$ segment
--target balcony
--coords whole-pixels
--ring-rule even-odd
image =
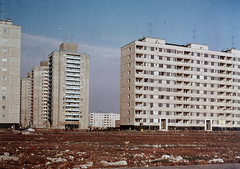
[[[136,86],[136,90],[143,90],[143,86]]]
[[[136,50],[143,50],[144,49],[143,46],[139,45],[136,45]]]
[[[67,91],[68,89],[71,90],[80,90],[80,87],[72,86],[66,86]]]
[[[66,78],[66,81],[76,81],[80,82],[80,78]]]
[[[74,60],[66,60],[66,63],[79,64],[80,66],[80,61]]]
[[[79,68],[77,69],[66,69],[66,72],[78,73],[81,72]]]
[[[78,91],[66,91],[66,94],[80,94],[80,91],[76,92]]]
[[[82,67],[78,65],[68,64],[65,66],[68,68],[80,68]]]
[[[65,118],[65,121],[79,121],[79,118],[73,118],[67,117],[69,118]]]
[[[67,81],[66,84],[67,85],[80,85],[80,83],[76,82],[71,82]]]
[[[69,77],[80,77],[80,74],[74,73],[67,73],[66,76]]]
[[[69,59],[80,60],[81,59],[80,56],[75,56],[67,55],[66,58]]]
[[[69,103],[79,103],[81,101],[79,100],[67,100],[64,102]]]
[[[81,110],[79,109],[65,109],[66,112],[79,112]]]
[[[74,108],[78,108],[79,106],[79,104],[66,104],[65,107],[68,108],[72,108],[70,107]]]
[[[79,99],[81,97],[78,95],[66,95],[66,98],[75,99]]]
[[[66,116],[79,116],[81,114],[75,113],[65,113]]]

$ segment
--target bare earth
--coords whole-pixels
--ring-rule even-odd
[[[38,132],[1,130],[0,133],[0,168],[53,168],[105,168],[128,167],[144,167],[165,166],[188,165],[224,164],[240,163],[240,132],[170,132],[148,131],[140,132],[136,131],[82,132],[66,132],[58,131]]]

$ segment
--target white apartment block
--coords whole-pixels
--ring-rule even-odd
[[[34,128],[45,128],[49,127],[48,120],[48,92],[49,92],[48,88],[49,70],[48,65],[48,61],[41,61],[40,63],[40,67],[35,67],[31,70],[32,88],[32,92],[31,111],[31,118],[32,124]]]
[[[51,53],[48,57],[49,61],[49,119],[51,128],[60,129],[70,128],[87,129],[88,127],[89,100],[89,55],[82,53],[78,53],[78,45],[69,43],[62,43],[60,46],[60,51]]]
[[[210,130],[240,130],[240,50],[233,49],[221,52],[208,50],[208,46],[199,44],[176,45],[165,43],[165,40],[152,38],[144,38],[137,41],[132,42],[121,48],[121,83],[120,124],[122,129],[138,129],[141,122],[145,129],[169,130],[174,129]]]
[[[20,126],[24,128],[28,127],[28,126],[32,125],[32,120],[31,116],[32,116],[31,110],[32,110],[31,104],[32,98],[32,81],[30,75],[30,73],[28,73],[29,75],[28,77],[22,78],[21,77],[20,88]]]
[[[19,123],[20,101],[20,64],[21,42],[21,26],[16,25],[12,25],[12,21],[9,19],[7,20],[0,20],[0,128],[11,128],[15,126],[15,128],[19,128]]]
[[[110,113],[90,113],[90,124],[91,122],[92,126],[101,128],[114,127],[112,128],[116,127],[115,122],[116,120],[120,120],[120,114]]]

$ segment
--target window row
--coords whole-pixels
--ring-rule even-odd
[[[140,86],[136,86],[136,90],[142,90],[143,87],[143,90],[156,91],[174,92],[178,93],[195,94],[201,94],[210,95],[227,96],[236,96],[240,97],[240,93],[230,92],[220,91],[216,91],[200,90],[191,89],[175,88],[167,88],[159,87],[155,87],[143,86],[145,87]],[[128,91],[129,90],[132,88],[128,87]]]
[[[140,98],[157,99],[173,100],[182,101],[190,101],[211,102],[228,103],[236,103],[240,104],[240,100],[225,99],[209,98],[197,97],[181,96],[173,96],[159,95],[143,94],[137,94],[136,93],[135,98]]]
[[[175,123],[179,123],[194,124],[205,124],[205,120],[196,120],[180,119],[168,119],[168,124]],[[154,124],[159,123],[161,123],[161,120],[159,119],[154,119],[150,118],[150,120],[149,119],[143,118],[144,119],[139,118],[135,118],[135,122],[145,122],[149,123],[149,122],[150,121],[150,123],[156,123]],[[212,124],[214,125],[215,123],[215,125],[220,124],[225,124],[225,121],[219,120],[212,120]],[[240,121],[226,121],[226,124],[230,125],[235,124],[236,124],[240,125]],[[130,119],[127,120],[130,121]]]
[[[221,67],[224,67],[224,70],[220,70],[212,69],[203,68],[193,67],[193,65],[189,66],[173,65],[164,64],[160,63],[144,62],[140,61],[136,61],[136,66],[154,67],[159,68],[175,69],[179,70],[190,71],[196,71],[212,73],[227,74],[231,74],[232,72],[233,71],[226,71],[225,68],[240,68],[240,65],[231,64],[219,63],[211,62],[210,66],[219,66],[218,69],[221,69]],[[197,60],[196,64],[200,64],[203,63],[203,65],[208,65],[208,63],[207,61],[203,61],[199,62]],[[239,75],[238,72],[233,72],[233,76],[234,75]],[[130,64],[129,62],[128,67],[131,67],[131,63]]]
[[[143,50],[143,49],[148,51],[152,51],[168,53],[178,54],[194,56],[208,58],[224,60],[236,61],[238,60],[240,63],[240,58],[238,58],[238,59],[234,57],[229,56],[217,55],[210,54],[204,53],[193,52],[181,50],[170,49],[162,48],[153,47],[145,46],[141,46],[137,45],[136,48],[138,50]],[[186,45],[185,47],[187,47]]]
[[[146,74],[150,72],[151,74],[161,76],[166,76],[173,77],[193,79],[210,80],[214,81],[213,80],[222,82],[235,82],[239,83],[240,81],[240,79],[237,79],[229,77],[221,77],[211,76],[195,75],[187,74],[177,73],[161,72],[145,71]],[[165,82],[165,81],[161,79],[157,79],[147,78],[137,77],[136,80],[136,82],[145,82],[156,83],[160,83]],[[172,84],[177,84],[176,81],[172,80]],[[189,82],[188,85],[193,84],[195,84]],[[171,82],[171,80],[167,80],[170,82]],[[181,85],[181,80],[180,83]],[[224,84],[226,83],[222,83]]]
[[[172,108],[179,108],[183,109],[181,108],[188,109],[207,109],[221,110],[223,111],[228,110],[232,111],[230,110],[236,110],[234,111],[240,110],[240,107],[223,106],[204,105],[190,104],[184,104],[180,103],[182,104],[165,103],[156,103],[140,102],[135,102],[135,106],[142,107],[146,107],[151,108],[155,107]],[[128,106],[130,106],[130,102],[128,102]]]
[[[196,112],[182,112],[166,111],[149,111],[135,110],[135,114],[138,115],[144,115],[148,114],[153,115],[161,115],[165,116],[163,115],[172,116],[196,116],[213,117],[221,117],[225,116],[224,113],[208,113],[204,112],[206,113]],[[240,114],[226,114],[226,117],[233,117],[240,118]]]

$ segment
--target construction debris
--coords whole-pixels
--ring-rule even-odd
[[[26,134],[26,131],[18,132],[9,132],[0,131],[0,166],[3,168],[71,168],[79,169],[84,168],[103,168],[126,167],[148,167],[161,166],[184,165],[196,165],[215,164],[240,163],[240,133],[236,132],[214,132],[210,133],[204,132],[193,133],[187,132],[143,132],[132,131],[104,132],[72,132],[54,131],[42,132],[36,131]]]

